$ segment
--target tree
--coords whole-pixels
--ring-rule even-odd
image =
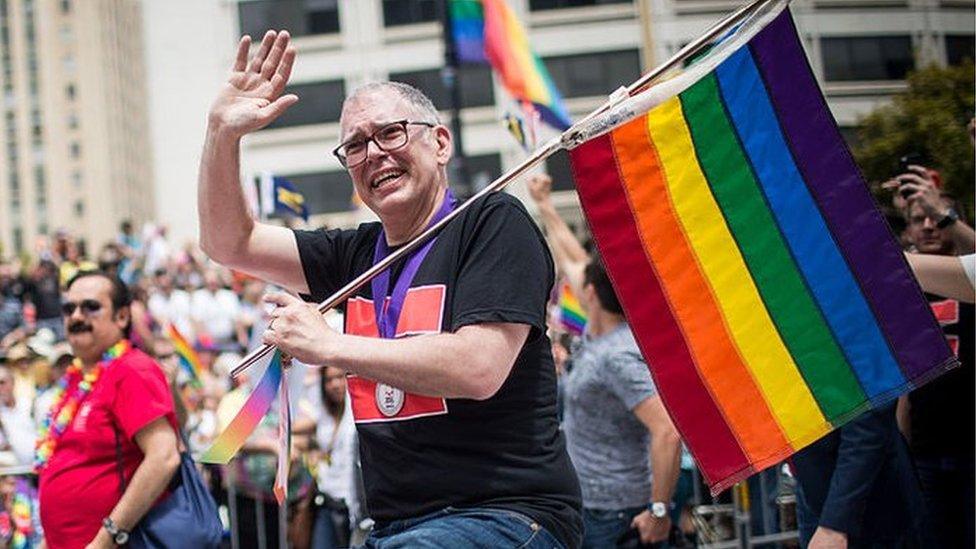
[[[886,180],[899,173],[899,158],[910,153],[917,153],[927,160],[927,167],[939,170],[945,189],[964,202],[969,214],[973,213],[974,177],[974,146],[967,133],[966,128],[974,113],[974,63],[969,58],[960,65],[947,68],[932,66],[910,73],[907,78],[908,87],[905,92],[894,97],[891,104],[880,107],[859,122],[858,141],[852,150],[855,158],[868,181],[876,183]],[[890,196],[877,196],[882,204],[890,202]]]

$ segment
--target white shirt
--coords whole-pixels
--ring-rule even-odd
[[[976,254],[970,254],[959,257],[963,267],[963,268],[969,280],[970,284],[976,287]]]
[[[10,408],[0,405],[0,420],[3,424],[3,430],[9,444],[20,465],[28,465],[32,463],[36,438],[36,432],[34,423],[30,415],[30,407],[18,406]]]
[[[174,324],[184,338],[191,342],[196,338],[191,320],[191,312],[190,297],[188,293],[182,290],[173,289],[168,297],[161,292],[154,293],[147,302],[147,307],[154,318],[161,326],[170,323]]]
[[[353,508],[354,488],[354,469],[355,457],[354,453],[356,432],[351,405],[351,399],[347,394],[344,412],[337,426],[335,419],[322,408],[319,408],[321,415],[317,418],[316,439],[319,447],[323,452],[331,454],[329,460],[319,460],[317,474],[319,490],[336,499],[344,499],[351,510]],[[337,428],[338,432],[333,435]]]
[[[234,336],[235,322],[241,310],[239,298],[232,291],[225,289],[219,289],[213,293],[205,288],[194,291],[191,301],[191,317],[198,322],[215,341],[224,342],[232,340]]]
[[[151,275],[161,268],[165,268],[170,255],[170,247],[167,241],[158,235],[156,235],[146,242],[145,247],[145,255],[144,272]]]

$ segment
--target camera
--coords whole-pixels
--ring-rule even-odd
[[[909,166],[912,165],[924,165],[924,159],[920,153],[909,153],[899,158],[899,174],[910,173]],[[903,198],[907,199],[912,193],[910,190],[904,189],[899,190]],[[899,183],[903,185],[906,182],[903,180],[899,180]]]

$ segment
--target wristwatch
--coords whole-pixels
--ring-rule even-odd
[[[946,212],[944,216],[936,224],[936,228],[943,229],[948,227],[955,223],[959,220],[959,215],[953,208],[949,208]]]
[[[114,543],[118,546],[123,546],[127,544],[130,536],[129,532],[118,527],[110,517],[104,517],[102,525],[112,537]]]
[[[663,518],[667,516],[668,512],[668,504],[664,502],[657,501],[649,504],[647,508],[651,513],[653,517],[658,518]]]

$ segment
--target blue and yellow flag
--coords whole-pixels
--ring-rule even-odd
[[[308,222],[308,208],[304,197],[291,182],[282,177],[266,173],[261,176],[261,191],[262,215],[267,216],[274,214],[285,214],[299,217]]]

